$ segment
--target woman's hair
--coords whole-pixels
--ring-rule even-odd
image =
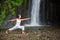
[[[19,15],[22,15],[20,14],[16,14],[16,18],[19,18]]]

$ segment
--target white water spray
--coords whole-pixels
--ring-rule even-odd
[[[36,26],[34,25],[39,25],[39,14],[40,4],[40,0],[32,0],[32,4],[31,15],[31,25]]]

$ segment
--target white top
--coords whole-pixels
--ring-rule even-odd
[[[22,20],[16,19],[16,25],[20,25],[21,21]]]

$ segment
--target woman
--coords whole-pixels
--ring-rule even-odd
[[[9,20],[10,21],[16,21],[16,22],[15,26],[7,30],[6,33],[7,34],[11,31],[17,29],[18,28],[22,29],[22,34],[25,34],[24,29],[25,31],[25,27],[24,26],[20,26],[21,21],[27,20],[31,18],[29,18],[21,19],[21,15],[17,15],[19,16],[15,19]]]

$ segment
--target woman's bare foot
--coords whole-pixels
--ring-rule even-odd
[[[6,34],[10,33],[9,32],[9,30],[6,30]]]
[[[22,35],[25,35],[26,34],[24,29],[23,31],[22,29]]]
[[[22,35],[26,35],[26,32],[22,32]]]

